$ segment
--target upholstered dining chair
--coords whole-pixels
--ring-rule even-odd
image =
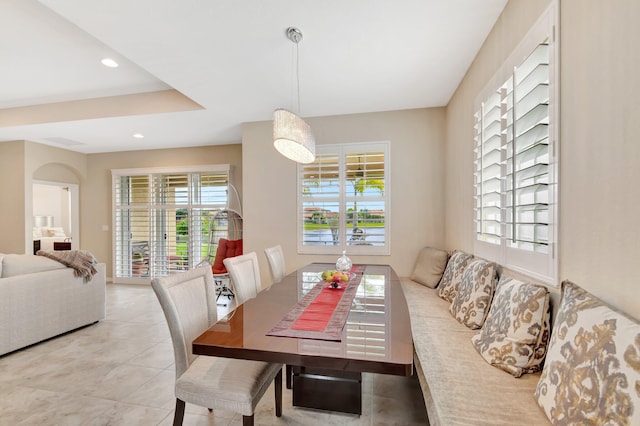
[[[281,245],[277,245],[265,249],[265,254],[269,263],[274,284],[275,283],[280,282],[285,275],[285,263],[283,251]]]
[[[217,321],[217,309],[215,299],[215,284],[210,266],[205,266],[152,280],[152,287],[164,312],[169,328],[174,350],[176,374],[175,388],[176,402],[174,425],[182,425],[186,402],[206,407],[210,410],[221,409],[240,413],[243,417],[243,425],[254,425],[254,409],[273,380],[275,389],[275,408],[276,416],[281,417],[282,401],[282,365],[265,362],[196,355],[192,354],[192,341]]]
[[[236,303],[240,305],[252,298],[256,297],[258,293],[262,290],[258,260],[255,252],[251,252],[246,254],[224,259],[224,264],[230,276],[236,299]]]

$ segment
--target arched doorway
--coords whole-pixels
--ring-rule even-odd
[[[80,180],[77,171],[65,164],[55,163],[49,163],[41,166],[32,173],[30,202],[31,208],[25,211],[26,218],[25,222],[30,225],[28,229],[28,234],[34,241],[40,239],[41,249],[53,249],[53,242],[71,242],[71,249],[80,249]],[[29,253],[32,244],[36,249],[36,243],[29,241]]]
[[[79,249],[79,213],[79,185],[74,183],[34,180],[32,184],[33,234],[34,241],[40,241],[39,248],[49,250],[54,249],[54,243],[65,242],[71,242],[71,249]],[[34,246],[34,252],[38,245],[37,242]]]

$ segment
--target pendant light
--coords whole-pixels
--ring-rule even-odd
[[[285,109],[279,108],[274,111],[273,124],[273,141],[275,147],[281,154],[290,159],[299,163],[312,163],[315,159],[315,140],[310,127],[303,119],[296,114]],[[302,39],[302,34],[300,30],[291,26],[286,32],[287,37],[296,45],[296,71],[297,93],[297,104],[298,114],[300,111],[299,64],[299,43]]]

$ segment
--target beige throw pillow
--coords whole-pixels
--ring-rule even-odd
[[[546,353],[550,330],[550,315],[549,292],[544,286],[526,283],[510,278],[502,276],[499,282],[486,320],[480,332],[472,338],[472,343],[484,359],[489,363],[517,377],[525,373],[532,373],[540,370]]]
[[[448,253],[445,251],[430,247],[424,247],[419,253],[417,259],[412,275],[409,277],[414,281],[434,289],[440,281],[447,264],[448,258]]]
[[[444,272],[438,288],[438,296],[445,300],[452,302],[463,275],[465,269],[468,263],[473,259],[472,255],[459,251],[455,251],[451,256]]]
[[[468,264],[464,271],[462,279],[459,285],[449,309],[453,316],[461,323],[472,329],[477,329],[482,327],[490,307],[496,284],[496,264],[480,259],[475,259]]]
[[[611,308],[589,293],[571,282],[565,281],[562,285],[561,303],[555,322],[544,367],[535,392],[537,401],[553,425],[640,425],[640,323]]]

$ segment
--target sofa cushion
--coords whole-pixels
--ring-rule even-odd
[[[456,251],[451,256],[444,272],[438,288],[438,295],[445,300],[452,302],[459,284],[462,278],[465,269],[468,263],[472,260],[473,256],[464,252]]]
[[[551,337],[546,362],[535,392],[535,397],[551,422],[557,425],[578,424],[640,425],[640,323],[615,310],[575,284],[565,281],[562,285],[561,301]]]
[[[18,254],[6,254],[2,260],[2,278],[5,278],[13,276],[66,268],[64,265],[54,260],[41,256]]]
[[[419,252],[414,269],[410,278],[414,281],[431,288],[435,288],[440,281],[447,264],[448,258],[448,253],[445,251],[430,247],[425,247]]]
[[[475,259],[470,262],[465,269],[464,273],[451,304],[449,309],[452,315],[461,323],[472,329],[477,329],[482,327],[488,313],[496,286],[496,264],[480,259]]]
[[[488,315],[481,331],[472,338],[473,344],[483,358],[489,363],[517,377],[525,373],[532,373],[540,370],[545,356],[550,332],[550,315],[549,292],[544,286],[521,282],[503,275],[498,283]]]

